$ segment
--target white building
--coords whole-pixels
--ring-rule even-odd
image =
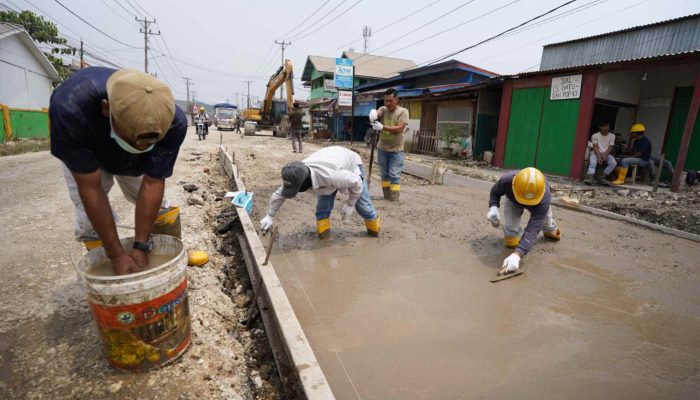
[[[21,26],[7,23],[0,23],[0,102],[12,108],[33,109],[48,108],[51,94],[55,83],[61,82],[61,78],[56,70],[27,32]]]

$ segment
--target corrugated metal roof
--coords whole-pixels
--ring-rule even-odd
[[[359,77],[374,78],[381,78],[393,75],[405,69],[409,69],[417,66],[413,61],[366,54],[347,52],[343,52],[342,57],[353,59],[355,66],[355,75]],[[312,67],[321,72],[332,73],[335,71],[335,58],[309,55],[302,76],[302,81],[308,81],[311,79]]]
[[[694,52],[700,50],[700,13],[689,16],[591,37],[545,46],[543,52],[540,65],[540,71],[545,71],[572,67],[598,65],[616,62],[636,60]]]

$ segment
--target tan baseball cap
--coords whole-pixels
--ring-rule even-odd
[[[158,141],[163,138],[171,126],[175,111],[175,105],[174,98],[170,89],[166,84],[147,74],[134,69],[123,69],[116,72],[109,77],[106,84],[110,113],[119,129],[118,133],[135,141],[138,135],[149,133],[158,133]]]

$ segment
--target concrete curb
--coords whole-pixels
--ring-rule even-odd
[[[235,207],[243,229],[246,243],[241,243],[241,247],[248,246],[244,251],[244,256],[253,287],[257,287],[257,282],[262,279],[261,292],[258,296],[258,305],[280,374],[284,374],[287,365],[293,369],[306,398],[310,400],[335,399],[328,382],[295,314],[271,262],[263,266],[266,254],[266,250],[248,214],[243,208]],[[238,190],[246,190],[238,173],[233,154],[226,151],[223,146],[219,146],[219,157],[226,174],[234,181]]]
[[[627,222],[660,232],[696,242],[700,242],[700,235],[695,234],[633,218],[624,216],[616,213],[584,205],[567,203],[558,198],[552,198],[552,204],[556,206],[572,210],[621,221]],[[479,188],[490,190],[492,183],[460,175],[447,171],[444,176],[444,184],[448,186]],[[407,160],[405,160],[403,173],[427,180],[432,176],[432,168],[422,164]]]

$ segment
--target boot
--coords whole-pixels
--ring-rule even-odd
[[[397,201],[399,200],[400,190],[400,184],[391,184],[390,187],[390,198],[389,196],[390,201]]]
[[[382,180],[381,185],[382,185],[383,195],[385,200],[390,200],[391,196],[390,185],[390,183],[391,182]]]
[[[625,183],[625,179],[628,169],[627,167],[619,167],[618,170],[618,175],[617,179],[611,182],[614,185],[622,185]]]
[[[378,237],[380,230],[380,220],[377,216],[377,218],[373,220],[365,220],[365,225],[367,229],[367,232],[370,236],[374,237]]]
[[[513,248],[517,247],[519,245],[520,237],[518,236],[505,236],[504,239],[506,247]]]
[[[558,228],[554,231],[543,231],[544,236],[546,237],[557,241],[561,239],[561,232],[559,228]]]
[[[181,232],[180,211],[178,207],[169,207],[160,211],[154,223],[153,234],[160,234],[172,236],[181,239]]]
[[[331,225],[330,218],[325,218],[327,219],[317,220],[317,228],[318,238],[322,240],[327,239],[330,237],[330,229]]]

